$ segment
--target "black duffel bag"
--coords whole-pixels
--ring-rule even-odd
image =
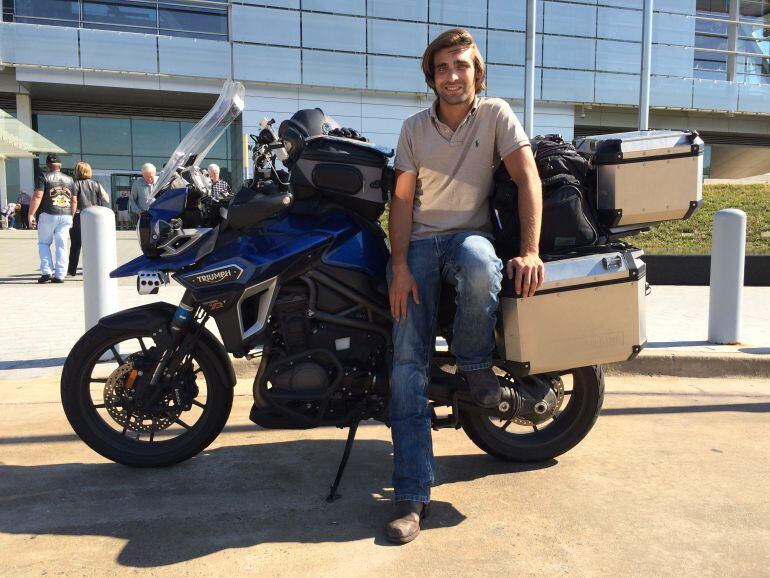
[[[598,244],[600,240],[599,228],[594,211],[587,198],[584,185],[589,168],[588,162],[568,143],[564,143],[556,134],[533,138],[532,146],[542,183],[543,209],[539,250],[541,255],[558,254]],[[491,205],[496,248],[501,257],[505,259],[520,255],[520,228],[518,208],[518,190],[501,161],[494,174],[495,190]]]

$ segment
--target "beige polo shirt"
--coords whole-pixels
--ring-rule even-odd
[[[436,113],[436,104],[407,118],[402,126],[394,165],[396,170],[416,174],[417,180],[413,209],[412,240],[453,232],[476,231],[491,233],[488,204],[493,188],[493,170],[502,158],[524,145],[529,145],[529,140],[517,118],[506,101],[496,98],[477,97],[473,107],[455,131],[440,121]]]

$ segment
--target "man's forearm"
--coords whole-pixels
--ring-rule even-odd
[[[529,178],[519,187],[518,206],[520,218],[520,229],[521,233],[520,250],[521,255],[534,254],[539,254],[539,244],[542,216],[542,192],[540,178]]]
[[[31,199],[29,206],[28,213],[29,216],[34,216],[40,204],[42,196],[42,191],[39,196],[36,192]]]
[[[73,198],[71,206],[71,216],[72,214],[73,218],[77,211],[77,207],[78,203],[77,198],[76,196],[75,198]]]
[[[396,268],[406,266],[408,262],[407,259],[412,226],[412,203],[398,197],[394,196],[391,201],[389,217],[389,237],[391,248],[391,264],[392,268]]]

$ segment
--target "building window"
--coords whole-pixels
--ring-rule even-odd
[[[694,68],[694,77],[699,78],[734,81],[755,84],[770,84],[770,0],[698,0],[697,5]]]
[[[228,40],[227,0],[3,0],[3,21],[36,24],[65,26],[200,38],[219,40]]]

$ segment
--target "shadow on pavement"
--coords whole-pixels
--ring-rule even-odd
[[[645,347],[649,349],[664,348],[687,347],[715,345],[708,341],[696,341],[698,340],[686,341],[682,341],[664,341],[648,342]]]
[[[40,273],[29,273],[25,274],[12,275],[8,277],[0,277],[0,284],[25,284],[36,283],[38,278],[40,277]]]
[[[0,371],[15,369],[41,368],[48,367],[63,366],[66,358],[62,357],[57,357],[53,358],[47,358],[24,360],[16,360],[0,361]]]
[[[602,410],[601,416],[618,415],[635,415],[658,414],[687,413],[730,412],[763,413],[770,412],[770,402],[762,402],[758,403],[729,404],[711,405],[699,405],[677,406],[622,408],[612,408]]]
[[[739,348],[739,351],[743,353],[759,355],[766,355],[770,354],[770,347],[748,347],[744,348]]]
[[[201,557],[219,551],[276,542],[323,543],[373,539],[377,544],[384,543],[381,527],[391,511],[390,498],[391,443],[379,440],[358,440],[340,488],[341,499],[329,505],[323,501],[345,445],[341,440],[303,440],[217,448],[174,467],[155,469],[134,469],[110,463],[92,464],[73,463],[37,466],[0,466],[0,533],[114,537],[127,540],[116,561],[123,566],[142,568],[164,566]],[[557,463],[553,460],[538,464],[513,464],[478,455],[437,456],[438,484],[446,484],[549,467]],[[424,531],[459,525],[466,517],[449,502],[434,501],[431,515],[422,526]]]

